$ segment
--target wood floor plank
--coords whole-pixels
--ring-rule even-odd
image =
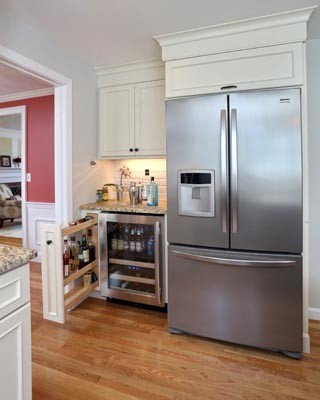
[[[42,320],[41,267],[33,263],[31,267],[31,278],[33,349],[33,400],[57,400],[86,399],[131,400],[135,399],[152,400],[320,400],[320,322],[310,321],[310,330],[312,351],[310,355],[304,355],[301,361],[294,360],[277,353],[186,335],[173,335],[168,333],[166,314],[159,312],[112,303],[107,303],[99,299],[89,298],[67,316],[65,325]]]

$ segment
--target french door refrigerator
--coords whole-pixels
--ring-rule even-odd
[[[167,100],[167,169],[168,191],[168,312],[169,328],[172,333],[183,332],[236,343],[282,351],[294,357],[300,357],[302,349],[302,171],[300,89],[293,88],[251,92],[200,96]]]

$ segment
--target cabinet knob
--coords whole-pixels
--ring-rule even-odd
[[[139,150],[139,148],[135,148],[135,152],[138,152]]]
[[[47,240],[46,244],[47,242],[47,246],[48,245],[52,244],[52,240]]]
[[[130,148],[129,151],[132,152],[133,152],[133,148]]]

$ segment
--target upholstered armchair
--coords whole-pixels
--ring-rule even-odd
[[[14,218],[21,218],[21,198],[19,199],[15,198],[18,196],[13,196],[11,190],[8,186],[4,184],[0,184],[0,229],[3,228],[3,224],[4,220],[9,219],[13,222]]]

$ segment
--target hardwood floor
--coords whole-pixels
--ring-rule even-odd
[[[22,247],[22,240],[21,238],[17,238],[2,236],[0,236],[0,244],[3,244],[13,246]]]
[[[142,309],[137,309],[90,298],[68,315],[65,326],[42,320],[42,310],[40,264],[32,263],[31,268],[33,367],[33,400],[103,400],[164,399],[185,400],[224,400],[228,399],[245,400],[320,399],[320,322],[313,321],[309,324],[312,343],[312,353],[304,356],[300,361],[290,359],[280,354],[184,335],[172,335],[167,332],[166,314]]]

